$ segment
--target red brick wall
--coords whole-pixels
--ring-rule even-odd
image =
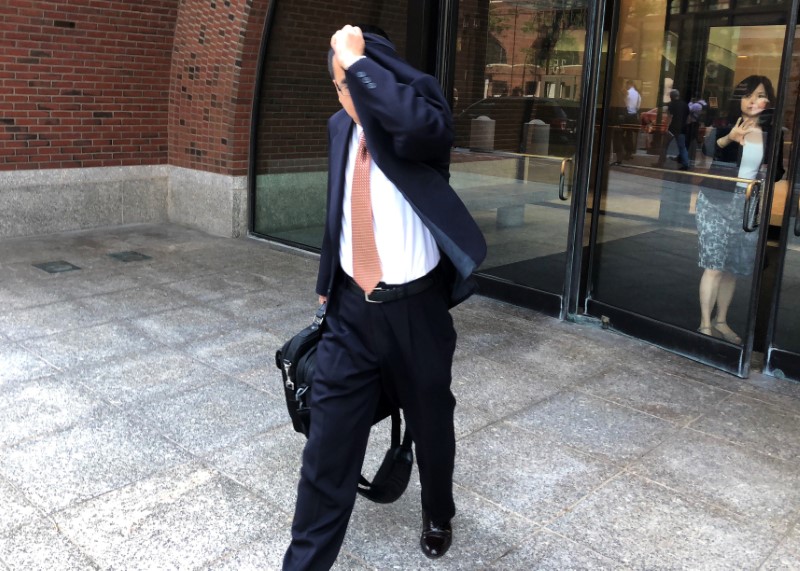
[[[239,176],[247,173],[251,110],[258,51],[269,0],[13,0],[0,3],[0,170],[165,164]]]
[[[178,0],[16,0],[0,2],[0,149],[0,170],[156,164],[167,162],[167,124],[169,72]]]
[[[169,128],[170,132],[169,164],[200,170],[241,176],[247,174],[251,112],[257,62],[264,21],[269,4],[268,0],[181,0],[176,27],[170,94]]]

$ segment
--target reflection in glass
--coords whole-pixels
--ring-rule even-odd
[[[767,78],[774,86],[778,83],[785,26],[722,26],[705,10],[723,8],[720,2],[646,2],[623,0],[613,64],[610,99],[606,112],[605,172],[599,189],[591,298],[615,307],[685,329],[737,344],[748,322],[757,233],[748,234],[741,228],[745,202],[729,200],[747,186],[736,181],[741,175],[751,181],[780,173],[766,173],[762,165],[763,147],[748,173],[739,169],[737,157],[726,171],[714,146],[717,139],[731,130],[728,108],[738,82],[754,73]],[[709,212],[701,190],[717,186],[728,200],[730,235],[752,243],[734,288],[715,289],[718,297],[705,302],[729,301],[727,315],[717,309],[701,320],[701,248],[697,228],[697,213]],[[626,119],[625,92],[632,83],[642,98],[637,121]],[[683,169],[680,142],[682,138],[689,158],[688,170]],[[625,148],[623,135],[635,139],[633,153]],[[679,104],[669,103],[677,91]],[[708,175],[726,176],[727,180],[713,179]]]
[[[479,272],[497,279],[558,294],[563,290],[576,131],[586,36],[587,1],[462,1],[459,5],[459,19],[453,99],[455,139],[451,168],[452,184],[480,224],[489,245],[488,257]]]
[[[785,255],[776,323],[775,336],[773,343],[774,347],[800,356],[800,237],[795,229],[799,230],[797,216],[797,203],[795,202],[790,220],[788,245]],[[794,371],[791,376],[796,380],[800,380],[800,371]],[[800,189],[795,188],[795,198],[800,194]],[[797,175],[794,180],[798,180]]]
[[[340,109],[335,89],[327,69],[325,41],[309,42],[309,38],[322,38],[331,34],[344,23],[365,21],[385,30],[401,55],[405,54],[407,18],[407,1],[371,2],[368,15],[364,2],[339,1],[326,10],[321,6],[314,6],[314,18],[308,18],[308,3],[295,0],[282,0],[276,10],[274,22],[268,36],[258,111],[259,121],[256,135],[254,233],[311,248],[321,248],[326,202],[328,140],[327,135],[327,119]],[[330,23],[326,29],[320,29],[320,21]]]

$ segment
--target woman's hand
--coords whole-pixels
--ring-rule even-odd
[[[739,117],[735,125],[727,136],[730,141],[734,141],[742,145],[744,144],[745,136],[756,128],[756,121],[752,118],[745,119],[744,117]]]
[[[721,148],[725,148],[732,140],[743,146],[745,139],[748,134],[756,129],[756,120],[753,118],[749,118],[739,117],[736,123],[728,134],[717,139],[717,145]]]

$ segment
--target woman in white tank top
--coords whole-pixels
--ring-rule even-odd
[[[708,181],[698,195],[696,220],[699,243],[699,266],[704,268],[699,287],[701,318],[698,332],[722,338],[734,344],[742,344],[742,339],[728,325],[728,313],[735,290],[737,276],[749,276],[752,272],[756,254],[758,232],[744,232],[742,225],[746,184]],[[718,128],[714,161],[711,173],[752,180],[759,177],[759,172],[768,155],[767,151],[771,114],[764,111],[774,107],[775,93],[769,78],[763,76],[749,76],[739,83],[734,91],[731,102],[730,127]]]

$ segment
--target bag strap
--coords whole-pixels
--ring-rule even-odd
[[[319,307],[316,312],[314,317],[313,324],[321,326],[324,321],[327,305],[327,301],[324,301]]]
[[[391,448],[395,448],[399,446],[405,451],[411,449],[412,439],[407,425],[403,433],[403,438],[401,443],[400,434],[400,430],[402,422],[399,408],[393,411],[391,415],[392,422],[391,435]]]
[[[408,459],[408,455],[411,451],[412,445],[412,437],[407,425],[403,433],[402,442],[400,435],[402,421],[399,407],[391,412],[391,439],[390,450],[397,450],[397,454],[404,454]],[[373,483],[368,480],[361,474],[359,477],[359,487],[363,492],[363,489],[369,490],[373,487]]]

